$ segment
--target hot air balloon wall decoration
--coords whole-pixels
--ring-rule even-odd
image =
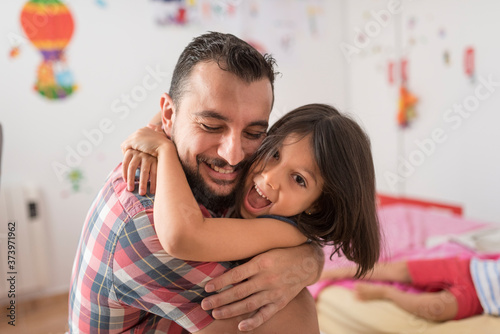
[[[73,76],[68,67],[65,55],[65,49],[69,42],[73,34],[74,28],[74,21],[71,12],[65,4],[58,0],[30,0],[24,6],[22,10],[20,19],[23,30],[27,37],[31,42],[41,53],[43,58],[37,70],[37,77],[34,89],[47,99],[62,99],[72,94],[77,88]]]

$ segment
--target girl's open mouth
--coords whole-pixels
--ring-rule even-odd
[[[254,184],[249,190],[246,196],[244,203],[245,206],[248,211],[253,212],[260,210],[272,204],[272,203],[264,194],[256,184]]]

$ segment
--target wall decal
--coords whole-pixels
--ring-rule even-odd
[[[72,15],[67,6],[58,0],[31,0],[24,5],[21,14],[20,21],[25,34],[35,47],[41,52],[43,59],[37,70],[37,78],[34,88],[43,96],[49,99],[59,99],[64,98],[70,95],[75,91],[77,87],[74,82],[73,76],[68,67],[64,52],[73,34],[74,28],[74,23]]]
[[[464,58],[464,69],[465,73],[469,79],[473,82],[474,82],[475,74],[475,52],[473,47],[467,47],[465,51]]]

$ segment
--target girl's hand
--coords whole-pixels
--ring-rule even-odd
[[[135,187],[135,173],[140,166],[139,187],[139,194],[144,196],[147,192],[148,180],[150,183],[150,193],[155,195],[156,187],[157,165],[157,158],[144,152],[132,149],[129,149],[124,152],[124,156],[122,164],[122,175],[127,185],[127,191],[133,191]]]
[[[154,194],[156,189],[157,161],[158,149],[163,145],[173,145],[162,130],[158,127],[149,126],[138,130],[124,141],[121,146],[124,156],[122,166],[122,174],[124,179],[127,184],[127,190],[133,191],[135,187],[135,175],[137,170],[140,166],[139,189],[139,195],[145,195],[147,191],[148,180],[150,183],[150,193]]]
[[[143,127],[135,132],[126,139],[121,145],[123,155],[128,149],[132,149],[146,153],[152,156],[157,157],[159,148],[163,145],[174,145],[171,141],[162,130],[157,128],[153,129],[150,127]]]

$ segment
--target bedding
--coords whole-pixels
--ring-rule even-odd
[[[423,207],[412,202],[408,204],[394,203],[380,207],[378,211],[383,241],[380,261],[391,261],[411,259],[426,259],[453,256],[468,258],[475,256],[489,258],[499,252],[482,251],[465,242],[456,242],[464,239],[462,236],[485,234],[480,231],[487,231],[500,225],[465,219],[458,214],[462,211],[447,210],[443,207]],[[365,302],[357,300],[351,290],[356,280],[343,280],[341,281],[322,281],[310,287],[310,291],[316,299],[321,331],[326,334],[337,333],[347,334],[354,333],[484,333],[500,333],[500,318],[484,315],[461,320],[442,323],[435,323],[421,319],[408,313],[387,301],[373,301]],[[325,250],[325,269],[351,265],[344,257],[335,256],[329,260],[331,250],[328,246]],[[409,292],[420,293],[417,288],[397,283],[380,282],[380,284],[391,284]]]

